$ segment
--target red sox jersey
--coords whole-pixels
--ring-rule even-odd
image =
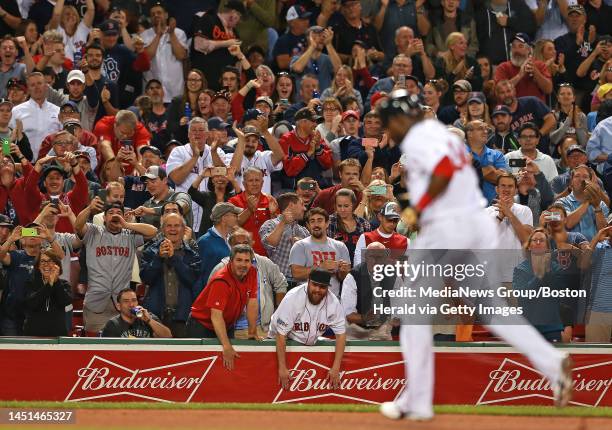
[[[323,300],[317,305],[313,305],[309,300],[307,294],[307,284],[303,284],[290,290],[285,296],[272,316],[268,336],[274,338],[280,333],[290,339],[305,345],[314,345],[319,337],[330,327],[336,335],[345,333],[345,318],[343,308],[338,298],[329,291]]]
[[[478,179],[469,159],[465,144],[455,135],[448,131],[444,125],[436,120],[426,120],[413,126],[401,144],[402,153],[406,161],[405,167],[408,173],[407,183],[412,203],[418,202],[428,189],[432,173],[441,161],[446,157],[452,162],[454,173],[447,189],[426,207],[421,215],[421,223],[423,224],[434,219],[446,218],[455,212],[483,211],[483,196],[478,183]]]

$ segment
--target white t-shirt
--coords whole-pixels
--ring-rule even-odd
[[[175,191],[188,192],[191,185],[200,173],[207,167],[213,166],[212,154],[208,145],[205,145],[203,152],[192,170],[181,184],[175,184]],[[174,148],[170,154],[166,166],[166,170],[169,175],[174,170],[181,166],[192,157],[192,150],[189,144]],[[193,231],[199,231],[203,211],[201,207],[195,203],[192,203],[193,217]],[[201,181],[199,188],[200,191],[207,191],[208,177]],[[226,158],[223,150],[218,147],[217,152],[222,161]]]
[[[273,338],[280,333],[290,339],[306,345],[314,345],[319,337],[330,327],[336,335],[345,333],[346,329],[344,311],[337,297],[329,292],[318,305],[314,305],[309,301],[307,293],[308,284],[303,284],[290,290],[285,296],[272,316],[268,336]]]
[[[437,218],[444,218],[457,211],[465,212],[482,210],[484,198],[480,189],[477,176],[469,160],[465,144],[455,135],[449,132],[443,124],[436,120],[430,119],[416,124],[405,137],[401,145],[401,150],[405,157],[405,165],[408,175],[407,184],[410,191],[411,200],[414,204],[418,203],[429,187],[431,176],[434,170],[444,157],[448,157],[455,167],[454,174],[446,190],[427,206],[421,216],[421,224]]]
[[[289,265],[296,265],[308,267],[318,266],[322,261],[327,260],[350,262],[350,254],[345,244],[337,240],[331,238],[327,238],[326,242],[322,243],[313,241],[312,235],[294,243],[290,251],[289,261]],[[334,295],[338,296],[340,291],[340,283],[336,277],[332,276],[329,289]]]
[[[182,95],[184,91],[183,63],[175,57],[170,40],[170,34],[164,33],[161,37],[155,56],[151,61],[151,69],[143,74],[145,82],[153,78],[160,80],[162,83],[164,91],[164,103],[169,103],[174,97]],[[141,37],[146,47],[149,46],[155,37],[155,31],[153,27],[141,33]],[[188,49],[187,37],[183,30],[176,27],[175,34],[180,44],[184,49]]]
[[[500,222],[495,218],[499,215],[498,207],[490,206],[485,209],[498,225],[499,238],[498,247],[501,251],[498,254],[496,260],[502,276],[501,282],[511,282],[514,268],[522,261],[522,244],[510,222],[507,218]],[[514,203],[511,209],[512,212],[522,224],[533,226],[533,215],[531,209],[527,206]],[[515,250],[520,251],[515,253],[502,250]]]
[[[276,165],[273,164],[272,159],[273,154],[272,150],[262,151],[257,150],[251,159],[249,159],[243,155],[240,172],[237,172],[235,176],[238,183],[243,187],[243,175],[245,170],[250,167],[255,167],[263,171],[264,174],[262,191],[267,194],[271,194],[271,173],[273,172],[282,170],[283,166],[283,163],[281,159]],[[229,165],[234,154],[232,153],[227,153],[224,162]]]
[[[61,26],[58,26],[57,31],[61,34],[63,38],[63,42],[65,46],[65,57],[74,60],[74,53],[79,50],[86,45],[89,33],[90,33],[91,29],[81,20],[77,27],[76,31],[73,36],[69,36]],[[79,66],[75,64],[75,69]]]

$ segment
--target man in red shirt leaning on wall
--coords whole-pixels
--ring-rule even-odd
[[[252,263],[255,254],[250,246],[241,244],[233,247],[230,254],[230,259],[227,265],[214,274],[193,304],[187,324],[188,337],[199,338],[218,338],[223,348],[223,365],[229,370],[233,370],[235,358],[239,357],[229,340],[234,334],[234,326],[246,307],[247,311],[248,333],[249,338],[258,338],[256,330],[256,322],[259,311],[257,297],[258,291],[257,272]]]

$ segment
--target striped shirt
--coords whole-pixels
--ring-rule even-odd
[[[592,311],[601,312],[612,313],[612,246],[609,239],[596,243],[593,259],[591,291],[591,301],[590,306]]]
[[[268,237],[280,222],[280,214],[278,217],[265,221],[259,230],[259,234],[263,245],[266,250],[268,257],[277,264],[285,277],[289,280],[292,276],[289,264],[289,257],[291,249],[295,241],[308,237],[310,235],[307,229],[301,226],[295,222],[291,224],[286,225],[280,240],[277,246],[270,245],[267,240]]]

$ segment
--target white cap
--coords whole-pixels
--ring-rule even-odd
[[[286,21],[290,21],[296,19],[306,19],[310,17],[311,13],[306,10],[303,6],[297,5],[293,5],[295,6],[290,7],[286,15]]]
[[[86,79],[84,73],[80,70],[75,70],[77,69],[70,71],[67,77],[67,82],[72,82],[70,81],[77,80],[81,82],[81,83],[85,83]]]

